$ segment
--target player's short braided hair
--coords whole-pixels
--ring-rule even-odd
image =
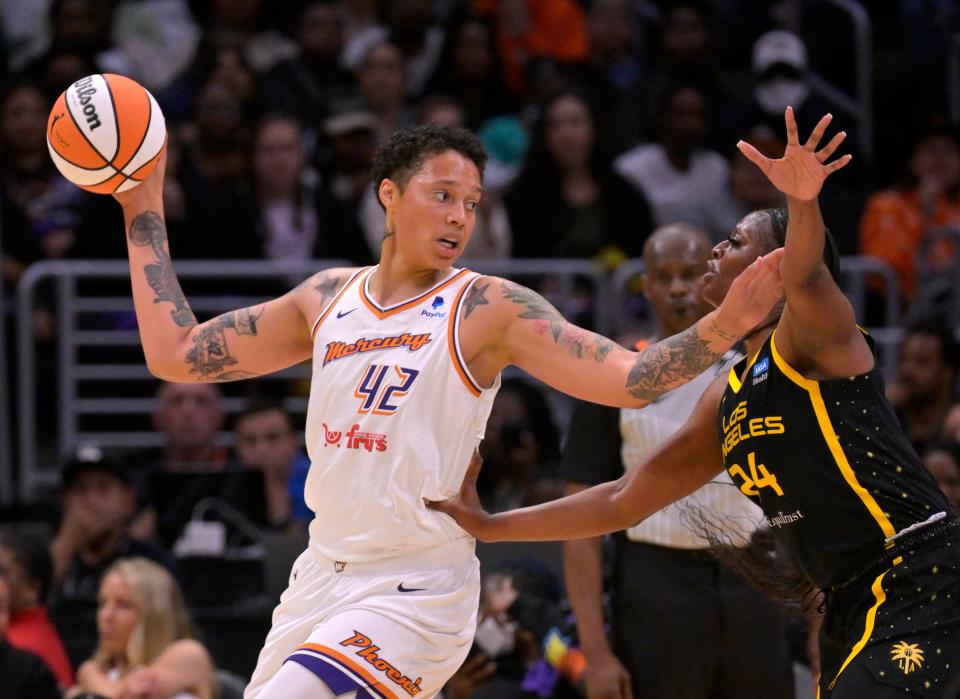
[[[787,210],[783,208],[775,208],[762,210],[769,218],[771,229],[771,233],[776,243],[775,247],[781,247],[785,245],[788,220]],[[825,238],[823,256],[823,260],[835,282],[839,282],[840,271],[839,266],[839,253],[837,245],[829,229],[825,227]]]
[[[466,129],[432,124],[410,126],[394,132],[389,141],[378,149],[374,156],[372,167],[372,182],[377,189],[385,178],[396,182],[402,189],[411,176],[429,156],[437,155],[450,150],[456,151],[473,162],[476,166],[482,179],[487,158],[485,150],[478,137]]]

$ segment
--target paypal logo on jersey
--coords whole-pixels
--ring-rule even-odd
[[[753,366],[752,373],[753,379],[752,384],[755,385],[765,380],[768,376],[769,364],[769,357],[765,357]]]
[[[444,318],[448,314],[439,310],[442,308],[445,303],[445,299],[441,296],[436,296],[431,305],[432,311],[422,310],[421,315],[430,318]]]

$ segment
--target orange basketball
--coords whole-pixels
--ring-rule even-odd
[[[111,74],[97,74],[82,78],[67,88],[56,101],[48,118],[47,141],[51,156],[58,169],[68,180],[88,191],[105,194],[131,189],[149,176],[158,161],[166,136],[164,117],[154,97],[135,81],[123,76]]]

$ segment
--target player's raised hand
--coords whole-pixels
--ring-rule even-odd
[[[167,158],[167,142],[165,141],[156,166],[150,176],[139,185],[123,192],[117,192],[112,195],[125,209],[132,205],[147,206],[151,207],[160,205],[163,199],[164,181]]]
[[[482,464],[482,458],[477,450],[475,450],[458,494],[453,498],[442,501],[426,501],[429,508],[442,512],[454,518],[461,527],[476,538],[483,540],[490,516],[483,508],[477,490],[477,480]]]
[[[738,149],[764,172],[773,185],[785,195],[803,201],[811,200],[817,197],[824,181],[829,175],[847,165],[852,159],[851,154],[846,154],[831,162],[827,162],[846,136],[845,132],[838,132],[823,148],[818,148],[826,130],[832,119],[832,115],[828,114],[821,118],[803,145],[799,142],[797,125],[792,107],[787,107],[785,114],[787,144],[784,156],[776,160],[766,157],[750,144],[743,141],[737,142]]]

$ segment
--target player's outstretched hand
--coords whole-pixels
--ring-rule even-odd
[[[830,113],[822,117],[804,144],[800,146],[797,126],[792,107],[787,107],[785,114],[787,144],[784,156],[776,160],[766,157],[745,141],[737,142],[738,149],[764,172],[773,185],[785,195],[803,201],[811,200],[817,197],[826,178],[849,163],[853,157],[848,153],[829,163],[827,161],[846,137],[846,132],[838,132],[823,148],[817,149],[832,118]]]
[[[139,185],[123,192],[117,192],[112,195],[121,205],[125,209],[129,206],[135,206],[152,208],[162,206],[165,171],[167,160],[167,144],[165,140],[156,166],[150,176]]]
[[[784,248],[778,248],[758,258],[745,269],[732,283],[718,310],[731,320],[729,327],[739,328],[738,333],[741,338],[766,320],[772,310],[784,297],[784,288],[780,270],[780,264],[784,252]]]
[[[426,501],[429,508],[442,512],[454,518],[463,529],[478,539],[484,540],[490,516],[483,508],[477,490],[477,480],[482,464],[482,458],[477,450],[475,450],[458,494],[453,498],[442,501]]]

